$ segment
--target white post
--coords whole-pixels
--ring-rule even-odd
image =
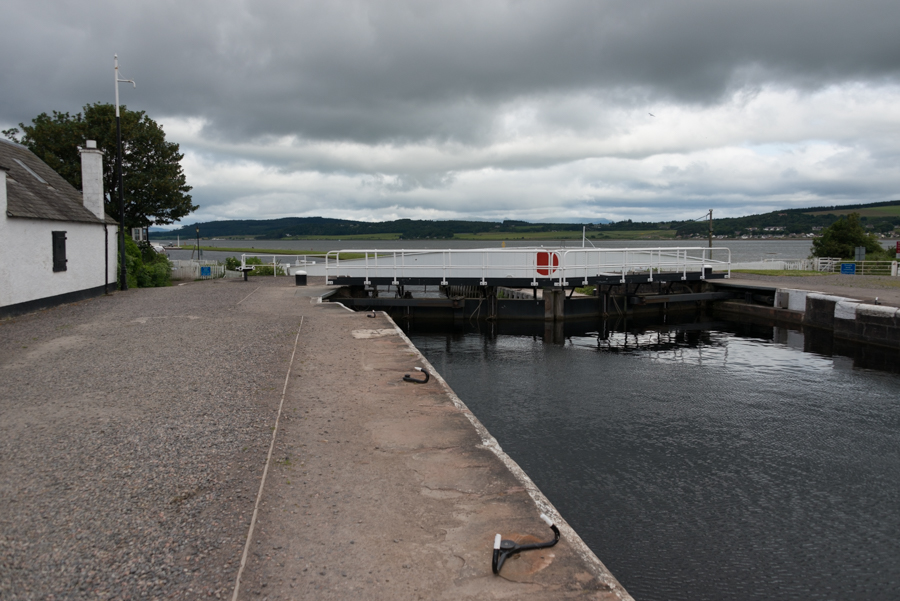
[[[898,274],[898,262],[896,261],[892,261],[891,266],[891,276],[897,276]]]

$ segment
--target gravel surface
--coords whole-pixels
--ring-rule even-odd
[[[285,278],[252,278],[250,282],[218,280],[157,289],[132,290],[0,322],[0,580],[0,599],[104,599],[230,597],[264,463],[283,382],[298,323],[295,302],[272,307],[264,293],[268,287],[285,287]]]
[[[743,280],[757,282],[761,281],[770,283],[780,288],[792,288],[817,291],[829,294],[854,298],[866,301],[872,301],[877,297],[880,302],[886,305],[900,306],[900,278],[888,276],[843,275],[839,274],[801,277],[791,276],[772,276],[742,273],[734,273],[732,281],[736,283]]]

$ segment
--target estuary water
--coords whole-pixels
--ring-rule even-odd
[[[834,354],[798,331],[709,320],[699,315],[682,324],[638,326],[600,323],[554,332],[518,325],[509,335],[475,329],[441,333],[415,324],[407,326],[410,337],[510,455],[517,461],[631,594],[639,600],[803,599],[900,599],[900,375],[860,368],[864,360],[897,368],[897,358],[869,348],[856,358]]]
[[[243,248],[251,247],[262,254],[269,249],[310,250],[317,252],[351,249],[451,249],[500,248],[503,241],[443,240],[416,240],[408,241],[386,240],[292,240],[288,241],[270,240],[201,240],[201,244],[206,247]],[[714,248],[730,248],[733,262],[749,262],[770,259],[802,259],[810,256],[811,240],[796,239],[792,240],[726,240],[714,241]],[[596,248],[705,247],[706,241],[677,240],[633,240],[611,241],[592,241]],[[581,248],[581,240],[540,240],[536,241],[506,241],[507,248],[540,246],[556,248]],[[204,258],[218,260],[231,256],[240,257],[240,253],[220,251],[203,251]],[[190,249],[168,251],[169,257],[173,259],[190,259],[192,254]],[[181,240],[182,245],[189,246],[193,241]]]

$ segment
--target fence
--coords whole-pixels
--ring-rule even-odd
[[[214,260],[169,260],[172,265],[172,280],[188,280],[209,279],[225,277],[225,267]]]
[[[838,272],[840,270],[839,266],[842,261],[841,257],[817,257],[812,259],[813,265],[811,270],[817,271],[834,272],[836,267]]]
[[[867,275],[898,276],[898,265],[897,261],[840,261],[822,270],[834,273],[840,273],[858,275]]]
[[[795,270],[818,271],[828,273],[847,273],[851,272],[857,275],[875,275],[898,276],[897,261],[849,261],[836,257],[817,257],[809,259],[767,259],[758,262],[740,263],[731,264],[732,269],[747,270]]]
[[[801,270],[805,271],[814,270],[818,270],[815,264],[816,259],[765,259],[763,263],[778,265],[777,267],[773,266],[772,269],[789,270]]]

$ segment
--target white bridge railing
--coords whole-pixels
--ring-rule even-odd
[[[239,271],[243,272],[250,271],[265,267],[272,269],[272,276],[283,275],[293,275],[294,271],[306,266],[315,265],[316,261],[310,259],[305,255],[261,254],[241,254],[241,264]],[[258,259],[260,262],[250,261],[247,259]]]
[[[330,284],[334,278],[363,278],[366,285],[374,278],[390,278],[392,284],[398,284],[401,278],[440,278],[441,285],[447,285],[457,278],[478,279],[481,285],[487,285],[487,279],[529,279],[531,287],[549,283],[561,286],[588,285],[588,278],[618,276],[623,283],[628,274],[648,274],[651,282],[655,273],[682,273],[682,279],[687,279],[687,274],[699,272],[705,278],[704,267],[730,273],[731,251],[727,248],[687,247],[664,247],[660,248],[628,248],[616,249],[594,248],[562,249],[540,248],[434,250],[352,249],[327,252],[325,259],[325,276]],[[350,260],[340,258],[341,253],[354,253],[358,258]]]

